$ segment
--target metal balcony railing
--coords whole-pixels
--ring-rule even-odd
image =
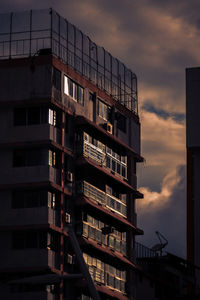
[[[85,141],[84,144],[83,150],[83,154],[84,156],[88,156],[93,159],[103,164],[105,164],[105,153],[99,148],[92,144]]]
[[[114,211],[124,217],[127,217],[127,208],[125,204],[119,199],[102,191],[94,186],[85,181],[82,182],[81,192],[87,197],[105,206],[113,211]]]

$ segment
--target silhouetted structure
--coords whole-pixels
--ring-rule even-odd
[[[199,269],[200,265],[200,189],[199,185],[200,171],[200,137],[199,133],[200,127],[200,120],[199,116],[200,110],[199,100],[200,94],[200,68],[190,68],[186,70],[186,132],[187,154],[187,258],[191,263],[197,267],[195,273],[197,284],[195,287],[191,285],[190,290],[191,294],[195,294],[200,295],[200,273]]]
[[[136,260],[137,264],[140,268],[140,272],[137,278],[137,295],[136,299],[139,300],[147,299],[150,300],[157,300],[155,299],[166,300],[197,299],[197,298],[190,296],[188,292],[188,286],[196,286],[196,280],[194,274],[194,267],[186,260],[182,258],[167,252],[162,255],[159,251],[156,252],[149,248],[142,245],[143,244],[136,243]]]

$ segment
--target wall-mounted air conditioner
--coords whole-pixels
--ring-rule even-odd
[[[67,263],[69,264],[73,264],[73,256],[69,254],[67,254]]]
[[[113,132],[113,127],[111,123],[105,123],[104,126],[105,130],[110,134],[114,133]]]
[[[69,224],[71,221],[71,217],[69,213],[65,213],[65,222]]]
[[[73,182],[73,173],[69,171],[67,171],[66,178],[68,182]]]

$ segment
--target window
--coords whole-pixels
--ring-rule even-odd
[[[56,89],[60,91],[61,89],[61,72],[57,69],[54,67],[53,70],[53,85]]]
[[[79,104],[84,105],[84,90],[81,86],[70,79],[69,77],[65,76],[64,77],[64,93],[69,96],[71,96],[73,99],[74,100],[78,102]]]
[[[25,231],[19,232],[13,232],[12,237],[12,248],[15,249],[35,248],[46,248],[47,244],[47,233],[42,231],[41,232],[29,231]]]
[[[14,209],[25,208],[38,207],[47,206],[47,191],[36,191],[30,190],[24,191],[14,191],[12,195],[12,208]]]
[[[56,194],[51,192],[48,192],[48,207],[54,209],[56,209]]]
[[[40,107],[35,107],[27,109],[28,118],[27,119],[27,124],[29,125],[33,125],[40,124]]]
[[[43,124],[50,124],[54,126],[58,126],[59,122],[58,121],[59,116],[55,110],[45,107],[31,107],[27,108],[15,108],[14,111],[14,126],[25,126]]]
[[[120,113],[118,111],[116,116],[117,122],[117,128],[124,132],[125,134],[126,132],[126,117]]]
[[[97,107],[97,114],[106,121],[110,121],[111,117],[111,107],[106,104],[99,99],[98,98]]]
[[[54,151],[50,150],[49,151],[45,149],[25,149],[27,150],[15,149],[13,155],[13,167],[17,167],[34,166],[45,165],[49,164],[51,166],[56,167],[56,154]],[[48,154],[49,156],[49,162],[48,159]]]
[[[15,108],[14,111],[14,125],[17,126],[22,126],[26,125],[26,108]]]
[[[49,165],[53,167],[56,167],[56,153],[54,151],[50,150],[49,151]]]

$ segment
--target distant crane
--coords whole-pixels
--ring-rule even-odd
[[[156,252],[159,251],[160,251],[160,255],[162,256],[162,252],[163,248],[165,248],[167,246],[168,242],[166,238],[158,231],[155,232],[158,237],[159,241],[161,242],[157,244],[152,247],[151,249]]]

